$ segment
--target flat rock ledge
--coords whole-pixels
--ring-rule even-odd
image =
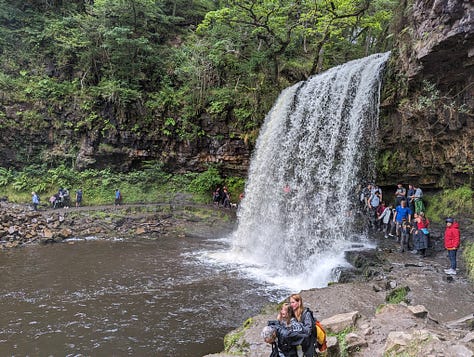
[[[474,313],[458,320],[442,324],[432,319],[428,310],[423,306],[410,306],[403,304],[387,304],[379,308],[373,317],[364,316],[358,311],[334,315],[321,321],[328,334],[327,342],[328,350],[320,356],[335,357],[341,356],[341,346],[344,344],[347,356],[421,356],[466,357],[474,357]],[[252,324],[249,328],[236,330],[233,334],[240,334],[241,338],[228,353],[221,353],[208,355],[205,357],[229,357],[239,355],[255,357],[268,357],[271,352],[270,346],[263,342],[260,337],[260,332],[272,316],[259,316],[254,319]],[[344,332],[340,341],[334,334]]]

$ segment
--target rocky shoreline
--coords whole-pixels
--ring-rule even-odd
[[[179,203],[133,204],[114,207],[113,205],[88,207],[51,209],[42,209],[34,212],[29,206],[5,202],[0,202],[0,249],[9,249],[31,244],[41,244],[70,242],[92,238],[105,240],[114,239],[129,239],[133,237],[141,237],[149,239],[158,239],[170,236],[179,237],[186,235],[194,235],[205,234],[209,232],[229,231],[235,222],[235,210],[219,210],[212,206],[194,205],[184,201]]]
[[[330,333],[336,334],[345,329],[346,333],[340,341],[334,335],[328,339],[328,350],[326,356],[341,356],[341,349],[344,344],[346,356],[434,356],[455,357],[474,356],[474,284],[467,279],[465,267],[461,258],[458,258],[460,270],[457,276],[446,276],[443,271],[449,264],[443,246],[442,240],[444,227],[433,225],[432,236],[433,247],[425,258],[409,253],[399,253],[397,243],[392,239],[384,239],[382,235],[377,235],[378,247],[372,251],[349,254],[348,258],[355,267],[353,272],[345,277],[352,277],[352,282],[333,284],[325,288],[308,290],[301,292],[305,305],[310,307]],[[211,355],[207,357],[229,357],[237,354],[253,357],[268,357],[272,349],[261,340],[260,333],[267,321],[275,319],[277,306],[273,306],[245,322],[243,326],[228,334],[225,340],[233,342],[227,352]],[[407,291],[406,301],[399,304],[387,304],[388,297],[397,289],[403,289]],[[462,223],[462,235],[465,240],[472,240],[473,227],[471,219]]]

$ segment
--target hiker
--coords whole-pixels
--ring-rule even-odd
[[[414,198],[411,197],[415,195],[415,190],[413,185],[409,184],[407,192],[407,205],[410,209],[412,213],[409,213],[412,215],[415,211],[415,207]]]
[[[213,193],[213,202],[215,206],[219,206],[220,198],[220,187],[218,187]]]
[[[423,197],[423,193],[419,185],[414,185],[413,187],[415,190],[412,196],[411,197],[413,200],[415,209],[412,212],[412,214],[415,213],[419,214],[421,212],[425,211],[425,210],[422,198]]]
[[[230,202],[230,194],[227,189],[227,187],[224,187],[223,192],[222,204],[224,208],[229,208],[231,207]]]
[[[122,201],[122,196],[120,190],[117,188],[115,191],[115,198],[114,205],[116,206],[121,205]]]
[[[380,221],[380,217],[386,209],[387,208],[384,201],[382,201],[380,205],[377,207],[376,212],[376,220],[375,224],[376,228],[380,231],[383,231],[383,228],[386,228],[382,225],[382,221]]]
[[[278,321],[285,326],[290,328],[292,330],[302,331],[302,327],[300,323],[296,321],[296,319],[292,308],[290,304],[291,303],[284,302],[286,303],[283,303],[279,313],[278,312],[277,319]],[[301,345],[297,345],[296,348],[298,356],[298,357],[303,356],[302,347]],[[297,327],[296,328],[295,324],[299,324],[301,326]]]
[[[368,200],[369,214],[369,227],[375,229],[376,227],[377,213],[377,209],[380,204],[381,201],[380,196],[380,192],[376,189],[373,188],[369,198]]]
[[[82,188],[79,188],[76,192],[76,207],[80,207],[82,202],[83,193]]]
[[[410,250],[410,235],[412,232],[412,227],[410,223],[405,219],[407,218],[403,218],[400,230],[400,237],[397,237],[397,243],[399,240],[400,244],[400,252],[402,253],[406,250]]]
[[[309,308],[304,308],[302,298],[300,294],[292,294],[290,297],[290,304],[293,311],[298,322],[302,323],[302,332],[305,336],[305,337],[301,344],[302,346],[303,353],[305,357],[313,357],[315,353],[316,332],[315,329],[315,320],[314,316],[312,312]]]
[[[428,246],[428,238],[429,230],[428,232],[429,221],[425,217],[420,214],[415,213],[415,219],[416,229],[414,233],[413,239],[414,245],[414,250],[423,257],[425,257]]]
[[[405,218],[408,222],[411,222],[411,218],[412,212],[410,208],[406,207],[406,201],[402,200],[399,206],[396,207],[395,214],[394,213],[393,221],[396,225],[396,232],[397,240],[400,236],[400,231],[403,219]]]
[[[63,197],[62,202],[63,200],[63,207],[68,208],[69,208],[71,202],[70,201],[70,194],[68,189],[66,188],[64,188],[62,193]]]
[[[38,210],[38,206],[40,202],[40,199],[36,192],[32,192],[32,202],[34,211],[36,211]]]
[[[446,227],[444,237],[444,243],[445,247],[448,251],[448,255],[450,262],[450,268],[443,271],[449,275],[456,275],[457,264],[456,259],[457,251],[460,245],[460,237],[459,224],[453,218],[449,217],[446,220]]]
[[[397,186],[397,190],[395,191],[396,205],[394,206],[398,206],[402,200],[406,200],[406,189],[404,188],[402,183],[398,183]]]
[[[421,218],[422,225],[420,227],[425,235],[426,235],[428,249],[433,247],[432,246],[430,236],[429,228],[430,222],[425,213],[424,212],[420,212],[419,215]]]
[[[383,223],[383,227],[384,237],[388,239],[388,235],[391,231],[391,226],[390,224],[392,216],[393,205],[391,203],[389,206],[385,208],[378,218],[378,220],[382,222]]]
[[[301,325],[299,324],[294,326],[299,326],[300,331],[290,329],[276,321],[269,321],[267,326],[264,327],[261,334],[265,342],[271,344],[272,350],[270,357],[298,357],[298,354],[296,346],[301,344],[304,338],[304,334],[301,333]]]

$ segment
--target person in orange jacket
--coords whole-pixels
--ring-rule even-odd
[[[445,269],[445,273],[449,275],[456,275],[456,270],[457,266],[456,259],[457,251],[460,245],[460,237],[459,224],[453,218],[449,217],[446,220],[446,226],[444,238],[444,243],[445,247],[448,251],[448,256],[450,261],[450,265],[451,265],[450,269]]]

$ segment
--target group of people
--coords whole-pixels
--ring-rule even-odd
[[[231,205],[230,194],[226,186],[222,186],[224,187],[217,187],[215,191],[213,193],[213,201],[214,205],[218,207],[221,206],[225,208],[231,208]]]
[[[302,298],[300,294],[292,294],[288,302],[283,304],[280,311],[277,316],[277,320],[268,321],[268,325],[264,327],[261,334],[264,341],[272,346],[272,351],[270,357],[313,357],[316,352],[316,320],[311,310],[304,307]]]
[[[69,208],[71,204],[70,191],[66,188],[60,187],[58,192],[54,194],[49,198],[49,202],[52,208]],[[75,193],[75,206],[80,207],[82,203],[83,197],[83,192],[81,187]],[[33,209],[37,212],[40,201],[40,197],[36,192],[32,192],[32,201]]]
[[[65,208],[69,208],[71,203],[69,190],[66,188],[60,188],[57,193],[51,196],[49,200],[50,203],[52,208],[60,208],[64,207]]]
[[[380,217],[385,209],[389,206],[393,211],[396,207],[400,206],[402,201],[405,201],[405,206],[410,209],[412,217],[415,213],[418,214],[425,212],[425,207],[423,201],[423,191],[419,185],[408,185],[408,190],[404,187],[402,183],[398,183],[394,196],[394,203],[389,202],[388,206],[386,205],[386,201],[383,200],[383,194],[381,188],[374,184],[369,184],[360,192],[360,200],[363,207],[368,213],[369,217],[369,227],[381,229],[380,228],[382,224]]]
[[[391,237],[395,237],[400,246],[400,252],[410,251],[423,257],[426,256],[427,249],[431,247],[430,234],[429,230],[430,222],[425,213],[425,206],[422,199],[423,193],[420,187],[416,185],[409,185],[407,190],[402,183],[398,183],[394,195],[394,202],[386,206],[383,198],[381,189],[375,185],[369,184],[362,193],[360,199],[369,215],[369,227],[380,230],[384,233],[385,238]],[[444,243],[449,255],[451,268],[445,270],[446,274],[456,275],[456,253],[460,243],[459,223],[449,216],[446,220],[446,227]]]

